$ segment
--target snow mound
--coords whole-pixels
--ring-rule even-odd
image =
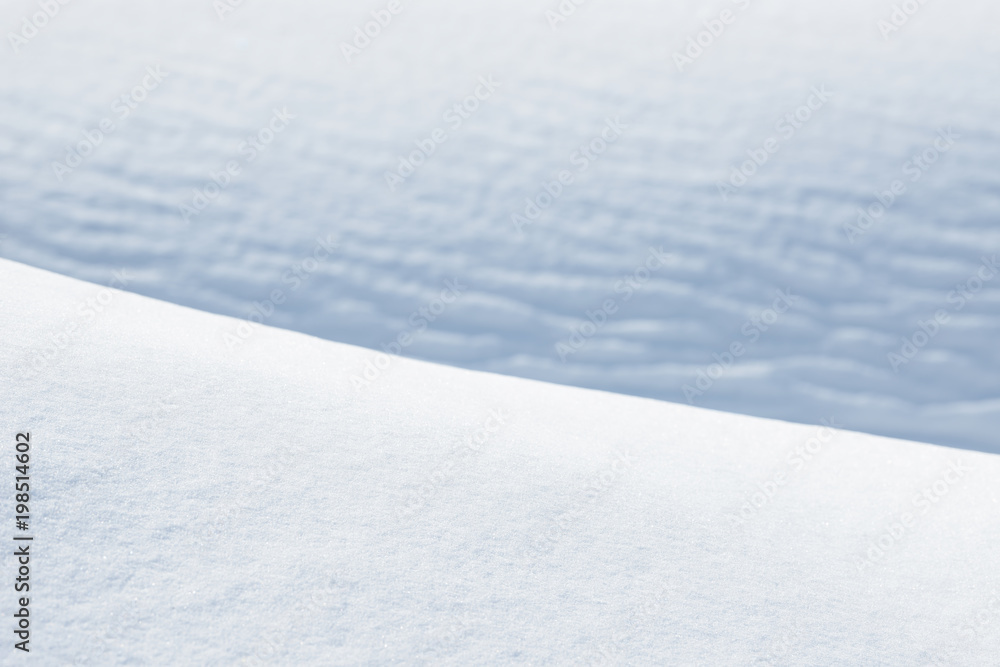
[[[240,322],[0,260],[0,416],[11,478],[15,433],[30,431],[32,440],[32,656],[43,664],[713,664],[991,664],[1000,650],[1000,457],[843,431],[836,426],[804,426],[413,361],[264,326],[232,343]],[[0,654],[5,665],[24,659],[8,639]],[[3,523],[14,533],[14,503],[3,501]],[[4,574],[12,582],[16,561],[8,549]],[[2,606],[11,615],[15,595],[9,588]]]

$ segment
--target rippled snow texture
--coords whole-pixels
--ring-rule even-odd
[[[402,2],[402,12],[348,65],[340,48],[383,2],[247,1],[220,21],[210,0],[162,3],[99,0],[68,4],[15,55],[8,39],[0,67],[0,255],[105,284],[123,267],[136,275],[129,290],[206,310],[243,317],[278,288],[286,298],[267,323],[376,349],[420,325],[410,314],[431,305],[449,278],[468,288],[402,351],[405,355],[472,368],[677,401],[737,341],[746,353],[693,401],[700,406],[811,423],[830,416],[852,429],[994,452],[1000,419],[1000,292],[994,279],[960,309],[947,296],[1000,249],[1000,141],[996,129],[1000,51],[994,34],[1000,8],[988,2],[930,2],[886,40],[875,25],[892,13],[892,2],[797,3],[785,0],[728,3],[587,2],[553,31],[544,14],[558,2]],[[805,103],[815,85],[834,94],[727,202],[716,185],[776,132],[775,121]],[[726,7],[736,21],[682,73],[671,56]],[[59,181],[51,165],[105,117],[117,125],[83,164]],[[217,200],[185,226],[178,209],[233,159],[243,168]],[[880,221],[852,244],[843,229],[896,178],[908,186]],[[521,235],[510,220],[562,170],[575,170],[575,180]],[[383,176],[438,127],[449,139],[393,193]],[[886,357],[943,308],[950,319],[911,361],[894,372]],[[562,360],[555,347],[609,298],[619,308],[585,345]],[[599,135],[610,117],[627,126],[619,140],[580,174],[570,154]],[[121,122],[111,106],[157,64],[170,75]],[[651,245],[673,255],[627,302],[614,285],[645,262]],[[239,144],[268,123],[277,107],[296,116],[250,164]],[[770,307],[779,288],[798,296],[797,304],[751,343],[743,324]],[[491,75],[501,86],[455,130],[442,115]],[[951,126],[955,144],[913,182],[902,167]],[[332,233],[339,248],[297,287],[289,271]],[[4,36],[38,8],[35,2],[7,2],[0,17]]]

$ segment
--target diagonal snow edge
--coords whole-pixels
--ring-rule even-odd
[[[90,664],[935,664],[989,664],[1000,648],[1000,456],[738,415],[419,362],[264,326],[243,337],[237,321],[0,260],[0,421],[13,474],[14,434],[32,433],[33,653],[46,664],[88,660]],[[3,525],[14,526],[14,505],[6,502]],[[9,641],[0,651],[5,663],[16,657]],[[16,560],[8,554],[4,571],[13,579]],[[356,387],[371,362],[370,384]],[[13,591],[1,601],[13,613]]]

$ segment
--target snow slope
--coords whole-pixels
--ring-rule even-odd
[[[283,330],[259,326],[239,345],[226,344],[238,321],[0,260],[0,419],[4,457],[12,458],[15,432],[31,431],[33,519],[32,656],[39,664],[336,664],[987,665],[1000,653],[1000,457],[751,417],[396,358]],[[350,381],[369,364],[386,367],[366,385]],[[21,664],[8,639],[0,649],[3,664]],[[2,525],[13,531],[12,503],[3,501]],[[7,590],[0,605],[8,619],[14,595]],[[13,556],[6,554],[3,577],[13,578]]]
[[[403,354],[440,363],[686,403],[683,386],[694,383],[735,341],[749,345],[737,364],[694,401],[699,406],[808,423],[834,415],[855,430],[996,452],[1000,418],[1000,282],[991,281],[959,310],[948,296],[1000,250],[1000,179],[998,3],[985,0],[926,1],[902,29],[883,38],[877,27],[899,0],[589,1],[553,30],[545,16],[560,0],[403,0],[403,10],[360,55],[347,63],[340,47],[387,2],[246,1],[220,21],[210,0],[70,2],[20,50],[0,49],[0,231],[0,256],[102,284],[124,267],[136,276],[128,290],[204,310],[243,318],[276,287],[290,292],[268,324],[377,350],[411,327],[407,320],[455,277],[469,287],[460,300],[415,337]],[[627,129],[521,236],[510,221],[562,169],[577,170],[570,157],[618,116]],[[726,7],[738,18],[691,66],[679,73],[672,57]],[[852,244],[843,230],[897,178],[908,187],[878,224]],[[781,137],[781,148],[739,191],[723,201],[716,186],[771,137]],[[886,358],[941,308],[952,319],[912,361],[894,372]],[[241,169],[213,204],[184,226],[178,209],[233,159]],[[383,176],[439,127],[449,139],[393,193]],[[52,166],[107,117],[116,128],[72,174],[57,177]],[[609,297],[621,307],[583,347],[562,359],[556,349]],[[771,305],[777,288],[800,296],[797,306],[751,343],[742,327]],[[675,256],[626,302],[614,286],[641,266],[651,245]],[[960,136],[914,183],[902,168],[950,126]],[[833,94],[791,138],[782,138],[774,123],[803,105],[820,85]],[[276,107],[296,116],[252,162],[239,145],[269,123]],[[494,77],[501,86],[456,128],[443,114],[475,91],[481,77]],[[0,34],[17,31],[38,0],[9,0],[0,11]],[[330,233],[339,249],[297,285],[292,273]],[[154,65],[166,75],[123,120],[120,96],[143,82]]]

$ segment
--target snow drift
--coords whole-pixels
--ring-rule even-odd
[[[836,414],[824,425],[804,426],[423,363],[262,326],[235,345],[226,342],[240,322],[0,260],[0,419],[7,474],[3,525],[14,534],[14,434],[30,430],[32,441],[32,658],[43,664],[797,664],[991,664],[1000,652],[1000,458],[840,430]],[[0,655],[6,665],[25,659],[9,635]],[[5,584],[1,607],[10,619],[16,594]],[[7,582],[16,577],[12,548],[4,561]]]

